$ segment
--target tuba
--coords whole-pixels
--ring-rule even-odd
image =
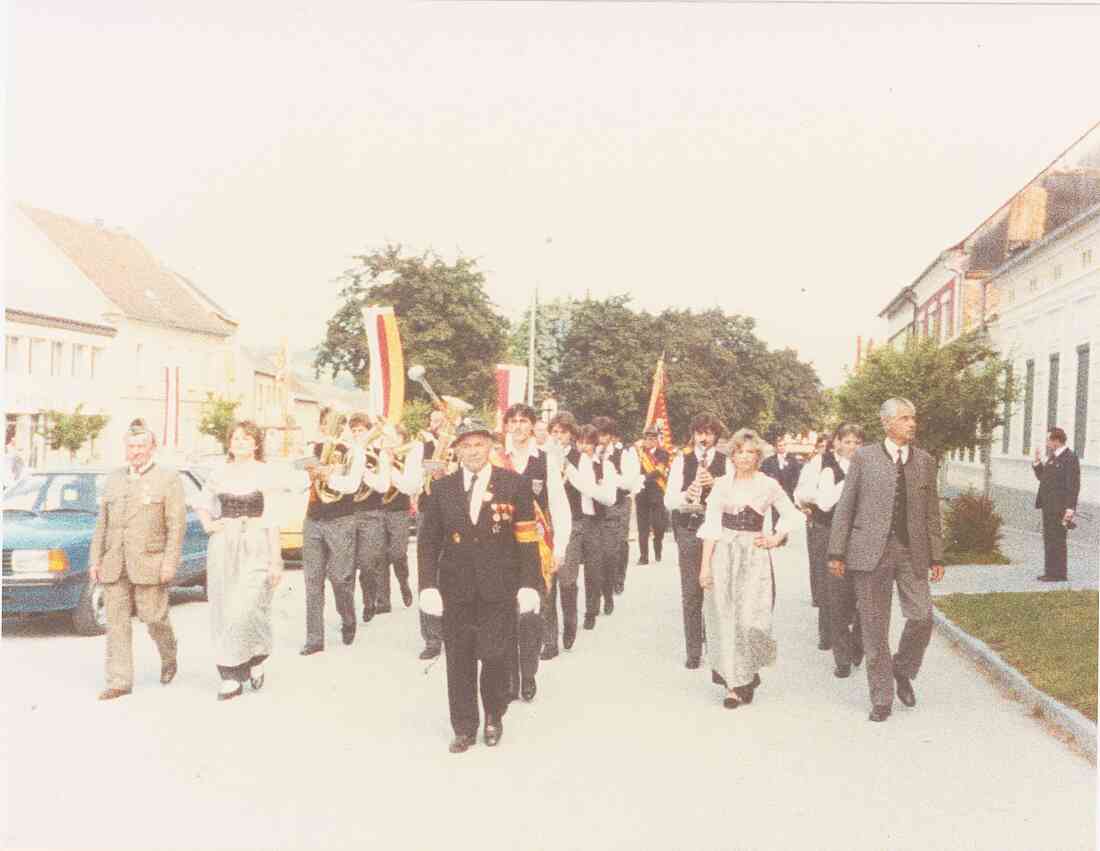
[[[424,493],[431,494],[432,473],[439,470],[445,470],[453,458],[452,444],[455,439],[457,427],[463,415],[473,406],[457,397],[439,397],[425,378],[425,368],[420,365],[413,365],[408,371],[408,377],[421,385],[438,410],[442,411],[445,416],[444,424],[435,440],[435,449],[431,459],[424,459],[425,478]]]
[[[346,473],[351,461],[351,453],[349,447],[341,438],[347,416],[335,410],[330,411],[323,427],[322,448],[317,466],[323,468],[342,465]],[[318,473],[313,478],[313,488],[319,501],[328,504],[336,502],[345,494],[327,487],[325,473]]]

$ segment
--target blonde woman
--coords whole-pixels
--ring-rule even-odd
[[[273,646],[270,613],[272,595],[283,570],[278,524],[273,511],[277,499],[275,484],[263,460],[262,434],[256,424],[245,420],[231,428],[228,461],[205,482],[198,514],[209,537],[207,564],[209,599],[213,642],[218,670],[222,680],[217,700],[229,700],[243,694],[243,683],[248,680],[256,691],[264,684],[264,663]]]
[[[704,592],[703,607],[708,658],[714,682],[728,690],[722,705],[731,709],[752,702],[755,689],[760,684],[759,669],[774,662],[777,648],[772,637],[772,612],[775,597],[771,550],[785,543],[789,534],[804,525],[804,515],[796,508],[778,482],[758,470],[768,446],[753,430],[742,429],[733,436],[730,446],[731,471],[717,479],[706,505],[705,520],[697,535],[703,540],[702,563],[699,580]],[[779,519],[775,530],[771,531],[771,508],[776,509]]]

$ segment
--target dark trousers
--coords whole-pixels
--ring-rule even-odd
[[[383,511],[379,509],[360,509],[355,514],[355,549],[353,575],[357,572],[362,593],[363,605],[364,610],[373,610],[379,595],[379,578],[383,569],[389,570],[385,562],[386,552],[386,525]]]
[[[578,618],[578,590],[576,582],[576,573],[572,573],[572,583],[568,584],[554,575],[550,591],[543,596],[542,616],[544,625],[543,641],[545,646],[557,648],[558,644],[559,625],[557,610],[560,590],[561,608],[563,625],[575,632]]]
[[[842,577],[827,576],[825,581],[827,602],[829,613],[829,639],[832,649],[835,663],[838,667],[852,664],[853,660],[863,657],[863,645],[861,623],[857,610],[855,588],[853,576],[849,573]]]
[[[375,609],[385,611],[390,609],[391,591],[390,564],[401,588],[408,586],[409,570],[407,556],[409,541],[409,520],[407,512],[383,509],[379,512],[384,533],[384,552],[373,561],[374,577],[374,594],[372,598]]]
[[[324,647],[324,584],[327,577],[331,585],[337,611],[344,627],[349,628],[356,623],[354,608],[354,566],[356,534],[356,518],[354,514],[326,520],[305,519],[303,529],[303,567],[306,603],[306,642],[308,646]]]
[[[678,548],[682,598],[683,619],[687,657],[692,658],[701,658],[704,635],[702,611],[703,591],[699,581],[702,556],[702,540],[697,537],[696,532],[682,525],[674,526],[674,534]]]
[[[1067,544],[1067,530],[1062,521],[1064,512],[1044,508],[1042,512],[1044,552],[1044,574],[1049,577],[1057,579],[1067,579],[1067,574],[1068,549]]]
[[[447,612],[444,623],[444,649],[446,660],[447,685],[451,724],[455,734],[476,735],[480,720],[478,708],[479,680],[481,701],[487,720],[500,720],[507,704],[505,694],[507,663],[505,653],[482,654],[479,673],[478,632],[476,628],[478,601],[467,604],[460,604],[461,612]]]
[[[659,492],[652,494],[647,490],[643,490],[635,496],[635,508],[637,521],[639,550],[642,558],[648,560],[650,535],[652,534],[654,555],[658,562],[661,558],[663,540],[668,526],[668,515],[663,503],[663,495]]]
[[[927,567],[917,568],[912,565],[910,550],[891,536],[881,560],[874,570],[852,572],[866,656],[866,665],[871,701],[874,706],[891,706],[895,691],[895,674],[910,678],[916,677],[933,630],[932,607]],[[889,634],[893,589],[896,583],[901,609],[906,621],[896,654],[892,656],[889,647]]]
[[[830,621],[831,613],[827,591],[828,571],[827,567],[830,526],[814,522],[807,530],[811,599],[818,612],[817,621],[819,643],[827,646],[831,644],[831,636]]]
[[[541,614],[532,612],[521,615],[517,612],[512,622],[512,635],[508,644],[507,663],[508,691],[513,694],[517,692],[523,680],[536,678],[543,642],[544,623]],[[547,596],[543,594],[544,604]]]
[[[629,502],[607,508],[605,516],[600,522],[601,526],[599,536],[601,542],[602,556],[601,585],[603,598],[610,600],[617,589],[624,587],[626,570],[628,558]]]

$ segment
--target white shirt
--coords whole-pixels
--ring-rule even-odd
[[[707,502],[704,523],[696,535],[703,540],[719,540],[744,533],[725,529],[722,524],[722,513],[736,514],[747,506],[765,518],[765,529],[771,524],[770,508],[774,507],[779,515],[779,521],[774,530],[774,534],[787,535],[805,526],[805,517],[794,505],[776,480],[757,471],[751,479],[738,479],[734,473],[729,473],[717,478]]]
[[[348,449],[351,457],[350,465],[347,472],[342,474],[334,474],[328,477],[326,484],[329,489],[345,494],[355,493],[363,480],[366,463],[365,452],[359,446],[353,446]]]
[[[801,470],[798,482],[794,491],[794,502],[800,506],[807,506],[814,503],[817,495],[818,482],[821,472],[823,453],[818,453]]]
[[[472,482],[473,492],[470,499],[470,522],[476,526],[487,491],[492,470],[492,465],[487,463],[476,475],[465,467],[462,468],[463,474],[464,490],[469,493]]]
[[[903,465],[908,462],[910,447],[908,444],[900,447],[889,438],[887,437],[884,442],[887,452],[896,465],[899,451],[901,452]]]
[[[388,463],[389,470],[390,484],[401,493],[412,497],[417,495],[422,487],[424,479],[423,467],[424,443],[416,442],[409,450],[404,459],[403,470],[400,470],[392,464],[392,460]]]
[[[820,472],[818,479],[816,493],[814,497],[817,507],[826,512],[831,510],[839,500],[844,488],[845,479],[836,483],[834,471],[829,467]],[[836,454],[836,461],[847,477],[851,460]]]
[[[572,513],[568,498],[565,492],[560,460],[547,450],[551,441],[547,441],[547,447],[539,447],[532,438],[523,451],[513,446],[508,453],[515,471],[520,474],[524,472],[531,458],[541,449],[546,453],[547,478],[546,483],[550,519],[554,532],[554,554],[557,559],[563,560],[566,552],[572,520]]]
[[[690,484],[683,481],[684,463],[685,456],[682,451],[677,453],[671,465],[664,499],[664,503],[667,510],[672,511],[680,510],[687,501],[684,486]],[[696,447],[694,453],[701,467],[708,468],[713,461],[716,451],[716,447],[712,447],[702,454]]]
[[[609,464],[604,464],[602,481],[597,483],[595,479],[594,458],[581,453],[577,466],[566,464],[565,477],[581,494],[582,513],[589,516],[595,513],[595,500],[606,506],[614,505],[616,498],[616,477],[613,467]]]

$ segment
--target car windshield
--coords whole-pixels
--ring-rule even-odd
[[[43,512],[71,511],[96,513],[105,481],[105,474],[79,473],[57,473],[53,474],[31,474],[23,479],[4,494],[3,507],[4,511],[20,511]]]

